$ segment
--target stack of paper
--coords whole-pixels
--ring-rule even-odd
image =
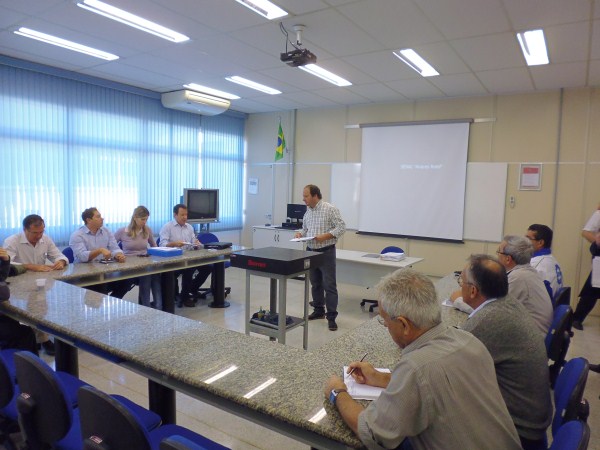
[[[371,386],[363,384],[357,383],[352,376],[348,374],[348,366],[344,366],[343,370],[343,374],[344,382],[348,388],[348,392],[353,399],[373,400],[377,399],[381,393],[384,389],[383,388]],[[386,373],[390,373],[390,370],[385,368],[377,368],[376,370],[380,372]]]
[[[380,255],[380,259],[382,260],[389,261],[400,261],[404,259],[405,258],[405,254],[403,253],[389,252]]]

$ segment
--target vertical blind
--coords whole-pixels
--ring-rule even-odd
[[[242,228],[244,145],[244,119],[225,117],[207,120],[201,116],[163,108],[158,100],[126,92],[13,67],[0,65],[0,149],[2,173],[0,177],[0,242],[10,235],[20,231],[22,219],[28,214],[39,214],[45,219],[47,232],[59,245],[68,243],[70,234],[82,224],[81,211],[92,206],[97,207],[105,219],[105,225],[114,230],[127,224],[135,207],[143,203],[151,212],[149,224],[156,234],[164,223],[172,219],[172,206],[179,202],[184,188],[217,187],[221,189],[222,223],[212,226],[214,231]]]

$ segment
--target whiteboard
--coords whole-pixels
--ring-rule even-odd
[[[358,230],[358,225],[359,211],[360,183],[361,163],[339,163],[331,165],[331,203],[339,209],[347,229]]]
[[[508,168],[508,163],[467,163],[465,206],[464,239],[482,241],[501,242],[503,235]],[[339,208],[348,229],[358,229],[358,220],[360,204],[359,194],[360,190],[360,163],[336,163],[331,165],[331,203]]]

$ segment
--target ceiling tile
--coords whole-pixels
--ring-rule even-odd
[[[476,71],[511,68],[523,66],[525,62],[521,52],[515,35],[508,33],[490,35],[452,41],[451,45],[471,70]]]
[[[510,93],[530,91],[533,89],[533,85],[531,77],[526,67],[521,68],[506,69],[498,70],[477,72],[476,75],[486,89],[490,92],[502,94],[505,93]]]

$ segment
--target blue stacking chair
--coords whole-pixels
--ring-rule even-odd
[[[369,312],[374,312],[374,308],[378,306],[378,302],[377,300],[367,299],[362,299],[360,306],[363,307],[368,303],[370,304],[369,308]],[[380,253],[380,254],[391,253],[402,253],[404,252],[402,248],[395,246],[386,246]]]
[[[13,356],[18,350],[12,349],[4,349],[0,351],[0,417],[2,421],[0,424],[0,444],[9,449],[15,449],[16,447],[10,439],[10,434],[17,432],[19,430],[18,421],[18,414],[16,406],[16,399],[19,393],[18,387],[16,384],[16,374]]]
[[[179,436],[191,442],[199,449],[214,450],[223,450],[227,448],[185,428],[175,425],[164,425],[148,432],[133,414],[119,402],[110,396],[90,386],[80,388],[79,395],[79,404],[82,433],[84,437],[84,450],[160,450],[160,442],[172,436]]]
[[[219,242],[218,238],[215,234],[206,232],[205,233],[201,233],[196,236],[201,244],[207,244],[215,242]],[[212,281],[211,283],[211,288],[205,289],[200,289],[201,295],[200,293],[200,298],[205,299],[212,291]],[[227,297],[231,291],[231,287],[225,287],[224,297]],[[228,261],[224,263],[225,270],[230,267],[230,262]]]
[[[550,328],[546,336],[545,341],[548,359],[553,362],[549,368],[551,386],[554,386],[561,369],[564,365],[572,334],[571,330],[573,317],[573,312],[569,305],[560,305],[554,310],[553,319]]]
[[[178,435],[174,435],[164,439],[160,442],[159,450],[202,450],[206,448],[182,436]]]
[[[568,422],[561,426],[554,438],[549,450],[587,450],[590,438],[590,429],[587,423],[577,420]]]
[[[65,374],[60,376],[38,357],[29,352],[17,352],[14,356],[18,384],[21,392],[17,398],[17,407],[21,429],[24,440],[30,449],[51,448],[69,450],[79,450],[83,447],[79,419],[79,409],[74,407],[77,403],[73,398],[73,386],[78,385],[77,389],[88,385],[75,377]],[[158,427],[161,420],[158,415],[149,411],[121,396],[115,396],[115,401],[118,401],[139,418],[145,428],[152,429]],[[65,377],[70,379],[70,385],[64,382]],[[76,390],[74,397],[78,398]]]
[[[555,412],[552,423],[552,435],[555,436],[563,424],[573,420],[579,420],[586,421],[589,414],[589,405],[583,397],[589,370],[589,366],[588,362],[585,358],[580,357],[569,360],[565,365],[558,376],[554,389],[554,396]]]
[[[69,263],[73,263],[74,261],[74,253],[71,247],[67,246],[69,247],[65,247],[62,251],[63,255],[66,256],[69,261]]]
[[[560,305],[570,305],[571,291],[571,286],[564,286],[560,288],[554,293],[553,300],[553,305],[555,309]]]

